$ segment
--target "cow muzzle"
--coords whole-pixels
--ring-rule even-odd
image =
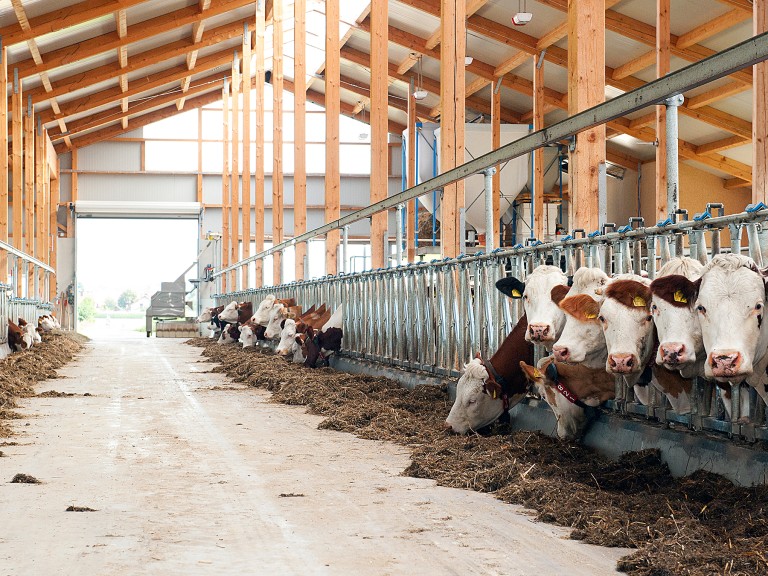
[[[553,338],[553,331],[549,324],[541,323],[530,323],[528,329],[530,341],[539,342],[551,341]]]
[[[637,357],[633,354],[610,354],[608,357],[608,368],[611,373],[626,374],[638,371],[639,367],[639,362]]]
[[[677,342],[666,342],[659,345],[659,350],[662,362],[665,366],[672,367],[689,363],[691,359],[685,344]]]
[[[743,356],[739,351],[733,350],[713,350],[709,355],[708,362],[711,368],[713,376],[720,378],[738,376],[743,375],[742,366],[743,368]]]
[[[563,362],[568,362],[571,356],[570,351],[568,347],[560,346],[554,346],[552,351],[554,357],[556,361]]]

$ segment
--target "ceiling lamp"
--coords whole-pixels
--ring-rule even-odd
[[[359,134],[359,140],[363,141],[367,140],[369,136],[369,132],[368,127],[365,123],[365,106],[361,100],[357,103],[362,106],[361,113],[361,117],[360,121],[364,123],[363,128]]]
[[[532,20],[533,14],[527,11],[527,0],[519,0],[519,9],[517,13],[513,16],[512,21],[513,25],[518,26],[524,26]]]
[[[427,97],[428,93],[427,91],[423,89],[422,62],[422,55],[418,55],[418,61],[417,84],[416,88],[412,94],[415,100],[423,100]]]
[[[465,24],[465,66],[467,66],[471,65],[473,61],[473,57],[468,55],[466,55],[466,53],[468,46],[468,39],[469,35],[468,33],[468,29]]]

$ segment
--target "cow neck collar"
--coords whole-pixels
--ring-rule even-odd
[[[547,376],[555,385],[555,389],[571,403],[586,410],[589,406],[583,402],[577,395],[560,380],[558,371],[554,361],[549,364],[545,370]]]
[[[502,393],[501,397],[503,404],[504,413],[506,413],[510,408],[508,392],[509,387],[505,378],[500,375],[493,365],[490,360],[481,359],[484,366],[489,373],[502,388]]]

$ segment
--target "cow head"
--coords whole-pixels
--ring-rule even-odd
[[[254,322],[263,326],[267,325],[269,321],[269,315],[275,303],[276,298],[274,294],[270,294],[265,299],[261,301],[257,309],[252,318]]]
[[[229,324],[224,327],[218,340],[218,344],[229,344],[234,343],[239,341],[240,335],[240,331],[237,325],[233,324]]]
[[[568,290],[568,278],[558,267],[545,265],[537,267],[524,283],[515,278],[503,278],[496,283],[496,287],[504,294],[515,299],[522,299],[525,312],[528,319],[528,330],[525,335],[526,342],[540,343],[551,349],[552,345],[559,337],[565,323],[565,315],[551,296],[554,290],[560,299]]]
[[[551,408],[556,418],[558,437],[564,439],[578,439],[584,434],[592,416],[591,412],[571,402],[562,394],[557,391],[558,382],[563,384],[584,403],[589,407],[598,405],[606,400],[614,397],[614,379],[602,369],[591,369],[581,365],[570,365],[557,362],[550,356],[540,360],[536,368],[521,361],[520,366],[526,378],[535,388],[537,392]],[[554,371],[549,365],[554,365]]]
[[[238,303],[236,302],[232,302],[227,304],[224,308],[218,315],[219,320],[225,322],[232,323],[237,322],[238,318],[238,313],[237,309]]]
[[[606,365],[606,371],[616,374],[638,374],[643,371],[652,351],[653,343],[653,318],[650,313],[651,295],[648,280],[636,275],[627,275],[620,279],[615,280],[605,288],[605,297],[599,309],[598,320],[603,331],[608,355]]]
[[[503,401],[501,396],[500,387],[489,375],[480,358],[476,358],[464,366],[464,372],[457,383],[456,392],[456,398],[445,423],[446,430],[461,434],[477,430],[492,423],[503,414]]]
[[[198,317],[196,321],[199,323],[204,323],[209,322],[212,320],[213,308],[206,308]]]
[[[282,324],[282,329],[280,335],[280,340],[276,350],[277,354],[286,359],[292,358],[295,354],[296,349],[301,347],[296,343],[296,321],[292,319],[285,319]]]
[[[276,304],[272,309],[269,316],[269,320],[266,326],[265,335],[266,339],[272,339],[279,338],[281,331],[281,323],[288,318],[289,308],[282,304]]]
[[[317,338],[319,331],[309,326],[305,329],[301,343],[301,348],[302,354],[305,358],[304,365],[306,367],[312,368],[316,367],[316,363],[320,355],[320,345]]]
[[[755,364],[765,356],[768,345],[768,325],[764,321],[766,298],[765,278],[750,258],[732,254],[719,254],[705,268],[701,278],[694,283],[698,288],[695,306],[699,319],[704,347],[708,355],[705,366],[705,375],[721,382],[739,380],[752,376]]]
[[[256,339],[255,329],[255,325],[250,321],[240,327],[240,341],[242,344],[243,348],[255,346]]]
[[[697,286],[689,279],[682,275],[672,274],[655,279],[650,286],[652,295],[651,310],[658,334],[659,346],[655,362],[671,370],[687,370],[706,356],[698,314],[695,305]]]
[[[52,331],[55,327],[55,324],[53,320],[50,316],[44,315],[39,320],[39,325],[42,330],[48,332]]]

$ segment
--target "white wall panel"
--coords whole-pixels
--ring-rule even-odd
[[[92,146],[85,147],[78,152],[78,170],[118,171],[139,171],[141,164],[141,146],[139,142],[103,142]]]
[[[196,175],[150,174],[122,175],[80,174],[78,181],[78,199],[82,200],[105,201],[145,201],[168,202],[176,201],[185,202],[197,202],[197,192]]]

